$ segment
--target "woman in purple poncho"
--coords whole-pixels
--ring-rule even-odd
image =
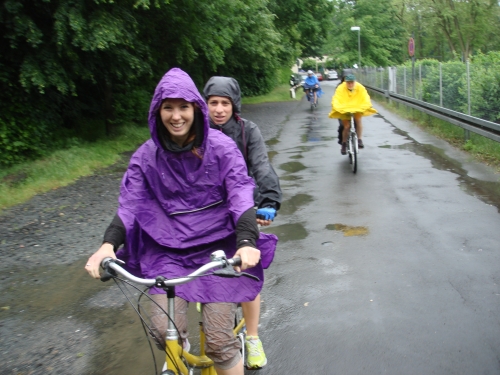
[[[188,302],[204,302],[203,316],[207,354],[214,362],[218,374],[243,374],[243,366],[240,354],[240,343],[232,334],[233,317],[237,302],[253,301],[261,289],[263,282],[263,268],[267,268],[272,261],[277,241],[276,235],[259,233],[255,217],[253,194],[255,184],[248,174],[244,159],[232,139],[215,130],[210,129],[207,106],[190,77],[180,69],[174,68],[167,72],[156,87],[149,111],[149,125],[151,136],[133,155],[122,181],[117,214],[105,233],[103,244],[89,259],[85,268],[92,277],[99,278],[99,265],[105,257],[118,257],[126,262],[126,268],[139,277],[154,278],[160,275],[171,278],[184,276],[209,261],[209,256],[214,250],[223,249],[229,258],[238,255],[242,260],[242,268],[259,277],[260,281],[247,278],[222,278],[215,276],[206,276],[176,287],[176,318],[181,337],[186,338],[186,306]],[[152,297],[164,306],[166,301],[163,290],[151,289]],[[156,322],[157,328],[162,331],[162,322]]]

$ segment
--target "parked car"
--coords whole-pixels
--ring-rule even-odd
[[[318,72],[316,73],[315,73],[318,80],[318,81],[322,81],[323,79],[323,77],[322,73]]]
[[[295,87],[293,86],[301,85],[303,80],[302,75],[298,73],[293,73],[290,78],[290,86]]]
[[[302,73],[301,71],[300,76],[301,74],[301,80],[300,85],[303,86],[304,82],[307,77],[307,73]]]
[[[327,79],[330,80],[337,80],[338,78],[338,74],[337,72],[332,70],[333,71],[329,71],[327,75]]]

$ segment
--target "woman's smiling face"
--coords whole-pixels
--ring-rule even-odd
[[[165,126],[171,137],[172,141],[176,143],[181,147],[187,139],[194,120],[194,104],[179,98],[167,99],[163,101],[160,107],[160,114],[163,125]]]

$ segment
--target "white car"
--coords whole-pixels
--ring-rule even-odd
[[[338,75],[336,71],[329,71],[327,75],[327,79],[330,80],[336,80],[338,79]]]

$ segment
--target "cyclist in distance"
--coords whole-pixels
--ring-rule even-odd
[[[369,116],[378,112],[372,106],[370,97],[365,87],[356,80],[354,74],[349,74],[344,78],[344,82],[338,85],[332,99],[332,109],[328,116],[331,118],[337,118],[342,121],[343,127],[341,150],[341,154],[344,155],[347,153],[347,145],[345,141],[348,138],[350,126],[350,114],[353,113],[358,139],[358,148],[364,148],[364,144],[362,140],[363,129],[361,119],[364,116]]]
[[[169,279],[187,275],[208,261],[211,253],[216,250],[224,250],[228,257],[239,256],[242,262],[241,269],[258,277],[260,281],[244,277],[222,278],[212,275],[197,278],[190,283],[176,286],[176,324],[185,343],[187,335],[187,302],[200,302],[204,304],[202,317],[206,340],[206,355],[213,360],[217,375],[243,375],[244,369],[240,352],[241,344],[232,332],[238,302],[253,301],[260,292],[263,284],[263,268],[268,267],[273,258],[277,240],[276,236],[259,232],[255,217],[253,193],[255,185],[247,170],[244,159],[233,141],[216,130],[210,129],[207,105],[188,74],[174,67],[163,76],[156,88],[151,102],[148,120],[151,137],[133,155],[121,183],[117,214],[105,233],[102,245],[89,259],[85,268],[92,278],[99,278],[99,265],[105,257],[120,258],[128,271],[141,278],[155,278],[160,275]],[[167,302],[163,289],[151,288],[150,293],[152,298],[166,309]],[[168,316],[162,315],[162,321],[151,321],[165,338]]]
[[[240,117],[241,109],[241,92],[238,82],[234,78],[228,77],[214,76],[209,79],[204,88],[203,93],[207,101],[210,118],[210,126],[220,131],[235,141],[245,160],[248,170],[249,176],[253,178],[256,184],[254,192],[254,199],[258,224],[264,226],[270,225],[281,205],[282,195],[278,177],[269,160],[265,143],[258,126],[250,121]],[[242,307],[247,329],[246,343],[248,368],[260,368],[268,363],[260,340],[258,336],[258,329],[260,310],[260,293],[254,301],[242,303]]]
[[[315,74],[314,74],[312,70],[308,70],[307,73],[307,77],[304,81],[304,86],[303,86],[305,91],[312,90],[314,95],[314,103],[316,106],[318,97],[322,97],[321,96],[323,92],[320,87],[319,81]]]
[[[350,68],[346,68],[342,70],[341,76],[339,84],[343,83],[345,81],[345,77],[350,74],[354,74],[354,70]]]

